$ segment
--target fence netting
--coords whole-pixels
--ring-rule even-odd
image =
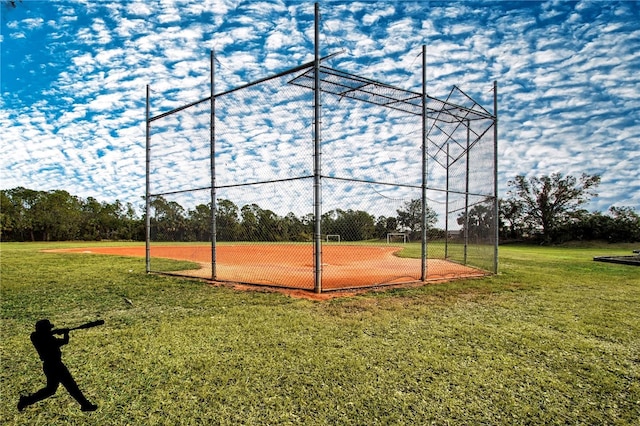
[[[327,68],[320,68],[321,91],[319,149],[314,148],[314,97],[315,67],[309,66],[252,83],[214,96],[150,119],[149,201],[151,270],[235,282],[313,290],[315,274],[321,273],[323,290],[369,286],[478,275],[493,270],[495,263],[494,118],[457,87],[444,100],[428,97],[425,122],[426,146],[423,169],[423,115],[421,95]],[[321,246],[314,246],[314,224],[320,220]],[[422,196],[426,199],[426,229],[423,233]],[[322,265],[315,265],[315,249],[321,250]],[[319,182],[321,198],[314,197]],[[212,218],[212,198],[215,202],[215,218]],[[317,202],[320,206],[320,217],[315,217]]]

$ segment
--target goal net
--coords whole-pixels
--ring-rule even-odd
[[[405,233],[387,233],[387,244],[389,244],[395,242],[401,242],[404,244],[408,243],[407,242],[407,234]]]

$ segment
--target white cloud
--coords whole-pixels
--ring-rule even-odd
[[[135,2],[130,2],[124,5],[126,8],[128,13],[135,16],[139,16],[148,17],[152,15],[152,11],[147,2],[143,1],[133,1]]]
[[[94,35],[97,43],[105,45],[111,42],[112,38],[109,29],[106,24],[104,20],[100,18],[95,19],[91,27],[94,32]]]
[[[90,70],[93,68],[92,65],[94,61],[92,55],[89,53],[84,53],[86,54],[72,58],[73,63],[78,67],[80,68],[84,68]]]
[[[445,97],[453,85],[459,85],[491,111],[491,80],[499,80],[500,184],[519,173],[539,174],[560,171],[602,173],[601,205],[619,203],[640,207],[637,183],[621,189],[621,183],[638,181],[638,148],[632,143],[640,137],[640,103],[638,99],[640,56],[633,42],[640,37],[640,28],[628,3],[609,11],[597,3],[585,3],[575,7],[563,1],[516,8],[500,4],[473,7],[469,4],[332,2],[322,5],[322,54],[346,49],[347,53],[333,58],[331,66],[418,91],[421,77],[420,45],[427,43],[429,93]],[[192,1],[179,4],[173,1],[133,2],[123,4],[103,3],[59,4],[57,16],[34,15],[30,21],[5,21],[3,49],[28,40],[31,32],[47,27],[49,57],[16,49],[9,64],[3,56],[3,73],[32,63],[31,72],[46,73],[49,79],[31,94],[42,101],[30,102],[22,89],[3,89],[2,138],[2,185],[57,189],[62,185],[72,193],[137,201],[141,195],[144,169],[144,93],[146,84],[151,84],[153,115],[209,95],[209,48],[216,49],[216,85],[218,93],[313,58],[313,5],[276,2]],[[279,176],[293,172],[311,173],[310,125],[284,130],[275,136],[266,122],[255,124],[240,114],[228,124],[243,130],[238,134],[228,135],[219,151],[224,180]],[[390,151],[373,144],[369,155],[354,149],[354,159],[324,157],[328,170],[351,171],[358,177],[381,172],[391,179],[409,179],[403,166],[420,154],[406,145],[394,146]],[[333,141],[329,151],[339,154],[377,138],[388,138],[391,132],[377,116],[361,117],[355,108],[342,116],[346,141]],[[171,161],[184,160],[166,175],[175,187],[206,182],[206,172],[194,177],[187,172],[197,166],[207,170],[206,144],[191,152],[174,143],[164,151]],[[291,110],[276,103],[273,107],[280,120],[294,122],[296,115],[311,116],[310,106],[300,102]],[[330,114],[332,101],[326,100],[324,122],[328,126],[339,124],[341,117]],[[239,149],[250,138],[256,146]],[[324,136],[332,141],[331,127]]]
[[[149,27],[146,21],[142,19],[136,19],[122,18],[118,20],[118,24],[114,31],[118,36],[125,39],[129,39],[137,35],[145,32]]]
[[[395,8],[391,5],[386,8],[381,10],[376,10],[370,13],[367,13],[362,19],[363,24],[367,26],[373,25],[378,22],[381,18],[386,17],[392,16],[395,12]]]

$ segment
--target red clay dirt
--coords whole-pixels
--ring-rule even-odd
[[[295,293],[295,289],[314,290],[313,246],[309,245],[284,244],[232,245],[223,244],[216,247],[216,281],[267,286],[275,288],[287,288]],[[394,253],[400,251],[403,247],[391,246],[353,246],[341,245],[322,245],[322,290],[351,290],[378,286],[414,283],[420,280],[421,260],[396,257]],[[157,272],[154,268],[154,258],[164,258],[197,262],[201,269],[170,272],[175,274],[211,280],[211,246],[171,246],[151,245],[151,269]],[[438,281],[487,275],[484,271],[444,260],[428,259],[427,264],[427,281]],[[125,247],[97,247],[66,249],[61,251],[139,257],[145,257],[145,246]]]

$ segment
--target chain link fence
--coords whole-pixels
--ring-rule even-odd
[[[446,101],[428,97],[424,116],[422,95],[328,68],[318,68],[322,105],[314,106],[315,67],[311,64],[234,89],[148,119],[149,271],[175,273],[224,281],[314,290],[314,277],[321,273],[323,290],[391,284],[483,274],[495,270],[495,147],[494,134],[495,118],[458,88],[453,89]],[[321,114],[318,150],[314,149],[314,119],[318,110]],[[422,194],[426,194],[426,241],[422,245]],[[320,221],[321,236],[315,236],[315,221]],[[315,186],[319,181],[321,198],[316,200]],[[316,264],[316,250],[320,250],[321,265]],[[426,145],[423,169],[423,133]]]

